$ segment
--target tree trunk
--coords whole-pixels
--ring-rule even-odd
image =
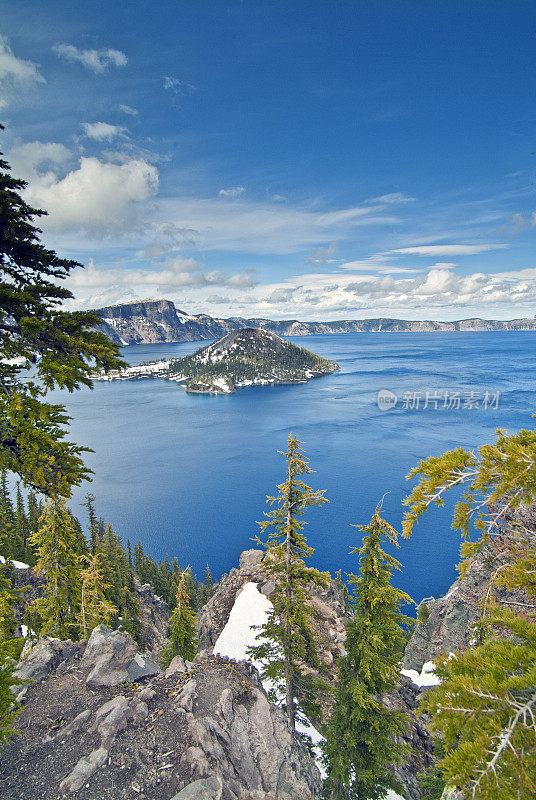
[[[286,706],[287,710],[288,724],[292,734],[295,730],[294,686],[292,662],[292,633],[288,617],[288,609],[290,609],[292,600],[291,573],[291,566],[292,552],[291,543],[292,521],[292,478],[291,469],[289,463],[288,478],[288,504],[287,508],[285,554],[286,556],[286,589],[287,611],[285,622],[285,634],[286,638],[285,659]]]

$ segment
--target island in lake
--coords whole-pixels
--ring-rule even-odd
[[[259,385],[304,383],[313,378],[333,373],[339,369],[338,363],[324,358],[291,343],[277,335],[261,328],[243,328],[229,333],[212,343],[183,358],[171,359],[150,362],[103,375],[95,376],[97,380],[129,380],[153,378],[164,378],[175,381],[184,387],[188,392],[226,394],[234,392],[236,387]]]

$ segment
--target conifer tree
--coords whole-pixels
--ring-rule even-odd
[[[113,615],[117,613],[117,609],[105,599],[105,590],[109,587],[104,583],[99,554],[94,554],[90,556],[84,555],[79,557],[80,564],[84,565],[80,572],[80,584],[81,588],[80,609],[78,616],[81,638],[87,639],[94,628],[100,624],[108,624]]]
[[[91,553],[95,554],[97,551],[99,540],[100,527],[97,519],[94,507],[95,495],[88,493],[85,499],[84,505],[87,511],[88,519],[88,524],[90,547]]]
[[[14,678],[13,673],[16,663],[5,648],[4,644],[0,642],[0,744],[15,733],[11,724],[18,710],[18,703],[15,702],[13,689],[22,682]]]
[[[28,540],[30,533],[29,523],[27,517],[20,485],[18,482],[17,485],[15,507],[15,522],[14,531],[17,551],[16,556],[17,559],[32,566],[34,562],[32,549],[28,546]]]
[[[66,507],[64,500],[52,499],[47,502],[39,522],[39,529],[31,536],[30,543],[37,548],[38,560],[36,568],[45,577],[44,594],[31,604],[31,612],[37,613],[42,633],[50,634],[64,639],[72,636],[76,626],[76,618],[79,611],[80,597],[79,543],[78,534],[72,516]]]
[[[536,553],[533,524],[527,523],[525,513],[536,501],[536,431],[524,430],[511,434],[499,429],[494,443],[481,446],[477,451],[458,449],[421,462],[408,476],[420,479],[404,502],[408,509],[404,524],[405,533],[409,536],[413,526],[432,504],[442,505],[449,490],[462,486],[466,490],[454,509],[452,526],[463,534],[461,572],[465,571],[472,556],[485,547],[493,569],[491,585],[473,645],[466,652],[436,660],[436,672],[443,682],[426,697],[424,708],[431,715],[431,725],[445,736],[446,752],[438,766],[449,784],[460,788],[475,800],[514,800],[536,796],[536,605],[531,598],[536,596]],[[501,604],[500,596],[493,600],[493,588],[501,584],[522,592],[507,605]],[[470,536],[473,527],[480,534],[473,541]]]
[[[7,473],[3,469],[0,474],[0,554],[6,559],[15,557],[15,532],[16,522],[14,509],[7,485]]]
[[[187,581],[189,570],[184,570],[180,577],[176,593],[176,604],[175,609],[170,619],[169,647],[163,652],[162,659],[164,666],[168,665],[177,654],[185,660],[193,661],[197,648],[197,633],[195,623],[195,617],[190,604],[190,598],[187,588]]]
[[[85,449],[65,440],[65,428],[69,420],[63,406],[48,403],[43,399],[50,390],[60,387],[72,391],[83,385],[92,387],[91,375],[96,369],[110,370],[124,365],[118,358],[118,346],[93,328],[102,320],[94,311],[67,312],[60,307],[63,301],[72,298],[72,294],[62,283],[79,264],[73,261],[59,258],[55,252],[45,248],[39,241],[40,230],[32,223],[47,213],[30,207],[20,195],[27,183],[11,176],[9,164],[0,158],[0,467],[19,475],[27,485],[49,496],[69,497],[72,488],[90,474],[80,458]]]
[[[11,575],[13,567],[10,561],[6,561],[4,564],[0,564],[0,646],[3,646],[6,653],[14,657],[18,658],[21,649],[18,645],[24,641],[18,637],[16,641],[14,638],[19,630],[19,624],[15,616],[14,609],[19,600],[23,590],[15,589],[12,583]]]
[[[19,706],[14,700],[13,690],[20,682],[13,677],[13,669],[19,657],[24,640],[20,637],[14,638],[19,626],[13,610],[19,599],[20,592],[13,589],[10,573],[12,569],[11,563],[7,560],[5,564],[0,564],[0,744],[14,732],[10,725]]]
[[[300,479],[302,475],[312,473],[297,437],[289,434],[287,451],[281,452],[287,460],[286,481],[278,486],[278,496],[266,498],[272,510],[265,513],[266,519],[260,523],[260,534],[255,540],[267,550],[264,562],[265,570],[273,576],[276,587],[270,598],[273,608],[257,637],[258,644],[250,649],[250,655],[263,664],[262,676],[277,684],[284,684],[285,706],[289,728],[294,732],[296,719],[296,696],[315,691],[304,675],[302,664],[307,661],[319,664],[310,624],[310,610],[308,602],[307,584],[311,582],[320,585],[326,585],[327,576],[315,569],[306,567],[304,560],[314,554],[302,531],[306,523],[302,518],[307,508],[327,503],[323,490],[314,491]],[[268,536],[265,542],[260,538],[267,530]],[[312,702],[313,697],[304,698]]]
[[[382,544],[397,545],[397,533],[381,516],[378,507],[368,526],[355,526],[365,534],[361,548],[350,551],[360,555],[360,576],[349,575],[354,592],[352,600],[354,615],[347,624],[346,655],[339,660],[339,670],[332,716],[328,727],[324,755],[328,775],[326,785],[328,796],[334,800],[374,800],[384,797],[389,789],[401,789],[388,770],[389,763],[401,760],[404,750],[394,739],[404,731],[406,722],[402,712],[388,710],[381,700],[386,692],[395,687],[398,676],[398,665],[406,642],[405,629],[413,620],[401,613],[401,604],[412,602],[409,596],[391,585],[392,572],[401,568],[399,562],[382,548]]]

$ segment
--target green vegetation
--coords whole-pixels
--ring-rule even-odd
[[[286,481],[278,486],[278,496],[266,498],[270,506],[276,506],[269,512],[265,512],[266,519],[260,523],[261,535],[270,530],[266,543],[259,537],[255,540],[267,550],[264,564],[266,571],[274,577],[277,587],[269,597],[274,607],[257,637],[259,644],[250,649],[251,655],[265,666],[261,674],[279,686],[284,683],[286,713],[290,730],[295,731],[296,711],[296,696],[300,696],[303,708],[306,713],[314,702],[319,687],[313,685],[302,669],[303,662],[318,666],[319,662],[310,622],[311,612],[308,599],[307,584],[326,585],[328,575],[306,566],[304,560],[313,554],[313,549],[307,545],[306,538],[301,532],[307,523],[302,518],[306,509],[312,506],[320,506],[327,502],[323,490],[314,491],[300,479],[300,475],[312,473],[298,439],[290,434],[287,451],[283,453],[287,462]]]
[[[346,655],[339,659],[339,673],[332,716],[327,731],[324,753],[328,776],[326,786],[328,796],[334,800],[376,800],[384,797],[388,789],[401,790],[389,771],[389,764],[402,761],[406,749],[397,740],[408,726],[403,712],[389,710],[383,703],[383,696],[397,685],[399,664],[406,642],[406,628],[414,621],[401,613],[401,604],[413,602],[409,596],[391,585],[392,572],[401,568],[399,562],[381,548],[383,543],[397,547],[397,533],[380,515],[378,507],[368,526],[355,526],[365,534],[361,548],[351,550],[360,555],[360,576],[350,575],[349,582],[353,589],[352,603],[354,615],[347,624]]]
[[[536,789],[536,602],[536,549],[534,545],[534,530],[525,526],[522,510],[533,505],[536,494],[536,432],[524,430],[512,435],[498,429],[496,443],[481,447],[477,453],[459,449],[420,463],[407,477],[420,476],[420,480],[404,503],[409,507],[405,522],[405,532],[409,535],[413,525],[432,503],[442,505],[445,493],[456,486],[466,485],[465,494],[456,506],[452,525],[467,537],[462,547],[462,573],[473,554],[485,548],[493,570],[492,585],[517,589],[519,599],[502,605],[493,600],[491,591],[483,606],[483,615],[475,636],[475,645],[451,658],[445,656],[437,662],[435,671],[443,682],[427,694],[423,707],[431,717],[431,725],[444,737],[446,752],[439,765],[447,784],[460,787],[477,800],[513,800],[534,796]],[[469,540],[472,524],[477,534],[476,541]]]
[[[337,368],[336,364],[305,349],[280,339],[273,334],[260,330],[248,337],[248,328],[229,335],[220,342],[200,349],[191,355],[181,359],[173,360],[168,369],[169,374],[187,377],[190,385],[201,384],[213,385],[218,378],[228,379],[232,390],[236,385],[261,379],[267,380],[272,379],[283,382],[301,381],[308,377],[307,372],[320,374],[333,372]],[[234,350],[232,342],[224,351],[225,355],[219,360],[211,360],[211,354],[218,345],[223,348],[227,339],[238,342]],[[261,342],[257,347],[255,342]]]
[[[109,586],[104,583],[102,570],[100,566],[100,553],[89,556],[83,555],[79,557],[80,562],[86,565],[80,572],[80,583],[81,587],[80,600],[80,609],[77,620],[81,638],[88,639],[91,631],[100,624],[108,625],[113,615],[117,613],[117,609],[106,600],[105,591]]]
[[[200,609],[209,599],[212,583],[208,586],[198,581],[191,573],[189,569],[182,570],[176,556],[170,564],[167,554],[164,559],[157,562],[143,552],[142,546],[138,543],[135,548],[133,562],[135,571],[141,582],[150,584],[158,595],[164,600],[172,612],[175,608],[177,600],[177,590],[183,577],[186,590],[188,594],[190,607],[195,611]],[[212,581],[210,571],[207,566],[208,575]]]
[[[104,335],[91,329],[101,320],[94,312],[65,312],[60,304],[73,296],[61,283],[75,267],[82,266],[76,262],[59,258],[54,251],[48,250],[39,242],[40,231],[32,222],[46,213],[29,207],[19,194],[27,184],[11,176],[9,163],[0,158],[0,468],[18,474],[28,486],[50,497],[69,497],[72,488],[90,475],[80,458],[85,449],[65,440],[68,418],[62,405],[45,403],[44,396],[55,387],[72,391],[83,386],[91,387],[90,372],[120,368],[123,364],[118,357],[118,348]]]
[[[418,607],[417,612],[417,618],[418,622],[424,624],[428,621],[430,613],[429,608],[426,602],[422,602]]]
[[[63,500],[49,500],[45,506],[37,530],[30,539],[30,544],[36,548],[38,557],[36,569],[45,578],[43,595],[33,602],[28,608],[33,623],[41,633],[63,639],[71,638],[77,627],[76,618],[79,604],[80,588],[80,572],[78,560],[79,548],[85,544],[79,537],[71,515],[67,509]]]
[[[175,656],[179,656],[188,661],[192,661],[197,650],[197,632],[195,624],[195,618],[190,605],[190,598],[186,586],[186,576],[189,570],[185,570],[181,575],[178,583],[175,602],[175,608],[170,619],[169,646],[162,655],[162,664],[167,667]]]
[[[129,556],[130,542],[126,549],[111,525],[96,515],[93,495],[87,495],[84,505],[88,515],[87,538],[79,521],[70,511],[63,500],[37,502],[33,493],[29,491],[26,503],[19,489],[14,505],[3,479],[0,483],[0,554],[5,553],[4,546],[9,541],[8,558],[32,564],[44,579],[42,596],[26,608],[26,621],[32,631],[71,638],[86,638],[97,624],[104,623],[127,631],[139,641],[140,630],[139,609],[134,580],[137,572],[141,583],[149,583],[173,610],[176,603],[177,589],[182,574],[192,609],[201,608],[211,592],[188,571],[181,571],[176,557],[171,565],[167,557],[162,561],[156,562],[144,553],[141,545],[136,545],[134,559]],[[11,579],[12,571],[8,564],[0,566],[0,642],[8,633],[2,633],[7,614],[16,601]],[[11,537],[14,530],[26,530],[26,537]],[[212,580],[208,567],[207,576]]]

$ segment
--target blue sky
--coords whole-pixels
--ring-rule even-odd
[[[51,212],[43,225],[45,243],[87,265],[69,281],[78,305],[88,306],[148,297],[168,297],[190,313],[320,319],[378,316],[449,319],[478,315],[501,318],[536,314],[536,199],[535,8],[533,2],[456,2],[277,0],[84,2],[5,2],[0,31],[0,96],[6,129],[2,145],[18,176],[28,179],[27,199]]]

